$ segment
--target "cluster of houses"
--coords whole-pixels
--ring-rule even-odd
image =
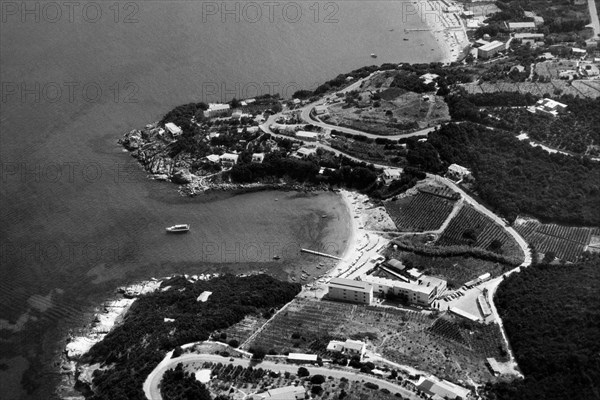
[[[552,99],[547,98],[543,98],[538,101],[535,105],[528,108],[529,112],[546,116],[551,117],[556,117],[561,114],[565,113],[567,110],[567,105],[559,102]]]
[[[416,268],[407,268],[399,261],[395,259],[390,259],[381,264],[377,264],[373,270],[357,278],[358,280],[339,278],[332,278],[328,284],[328,298],[332,299],[369,305],[373,303],[375,296],[381,297],[392,295],[404,298],[410,304],[424,307],[428,307],[446,291],[447,282],[442,279],[425,275]]]

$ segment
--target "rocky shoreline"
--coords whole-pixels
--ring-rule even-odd
[[[173,277],[165,277],[160,279],[152,278],[148,280],[117,288],[116,294],[113,298],[106,301],[98,308],[93,320],[89,326],[83,327],[83,332],[77,336],[70,333],[62,356],[59,369],[62,379],[56,391],[59,397],[65,399],[86,399],[80,394],[90,391],[94,371],[101,367],[97,364],[91,365],[81,362],[81,357],[85,354],[97,343],[103,340],[108,333],[122,322],[128,310],[139,296],[159,290],[162,283]],[[184,277],[192,282],[199,280],[208,280],[219,275],[217,274],[203,274],[199,275],[184,275]],[[169,287],[161,289],[165,291]]]
[[[179,185],[178,190],[181,195],[192,197],[204,193],[220,191],[234,192],[239,194],[267,190],[298,191],[308,192],[313,191],[331,190],[329,186],[303,183],[281,181],[273,182],[257,182],[245,184],[230,183],[219,179],[210,180],[215,174],[198,174],[205,171],[194,170],[194,166],[201,162],[205,157],[195,157],[187,153],[180,153],[174,157],[170,157],[169,153],[176,141],[168,138],[163,129],[156,122],[141,129],[134,129],[126,133],[118,141],[138,162],[150,175],[151,179],[170,182]]]

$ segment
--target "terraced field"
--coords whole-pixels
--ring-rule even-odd
[[[450,222],[436,243],[443,246],[460,245],[465,245],[498,252],[506,256],[522,259],[523,255],[519,246],[503,227],[497,224],[489,218],[475,210],[472,206],[465,204],[454,218]],[[497,247],[498,243],[502,246]]]
[[[534,219],[518,219],[515,223],[515,228],[519,234],[521,234],[525,240],[535,246],[538,252],[543,253],[553,252],[559,259],[567,261],[575,261],[583,252],[590,243],[596,229],[583,227],[571,227],[554,224],[543,224]]]
[[[435,195],[421,191],[417,195],[385,203],[386,210],[394,222],[399,231],[410,232],[417,232],[430,231],[439,229],[451,213],[456,201],[447,197]]]

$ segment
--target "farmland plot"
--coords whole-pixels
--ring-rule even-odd
[[[543,253],[553,252],[557,258],[567,261],[575,261],[583,252],[591,242],[594,231],[594,228],[577,227],[571,227],[554,224],[542,224],[538,221],[533,219],[524,219],[520,218],[515,221],[515,228],[519,234],[523,236],[525,240],[535,246],[538,252]]]
[[[480,213],[469,205],[464,205],[458,213],[451,221],[438,240],[437,244],[442,245],[467,245],[501,253],[506,256],[522,259],[523,255],[521,249],[511,236],[499,225],[486,216]]]
[[[344,340],[349,338],[366,342],[369,350],[381,354],[385,359],[415,367],[454,381],[471,379],[482,383],[493,379],[485,365],[485,355],[501,358],[501,342],[496,342],[500,336],[492,332],[497,326],[486,327],[475,325],[467,332],[461,324],[456,325],[461,335],[467,338],[464,344],[451,340],[442,340],[430,330],[436,319],[430,315],[416,311],[324,301],[301,299],[293,302],[284,310],[275,316],[253,340],[244,347],[248,348],[258,346],[281,353],[292,352],[305,352],[328,357],[326,346],[330,339]],[[453,316],[445,316],[452,320]]]
[[[384,203],[386,210],[394,222],[398,230],[410,232],[418,232],[429,231],[439,229],[444,222],[450,215],[455,204],[454,200],[449,199],[422,192],[414,196]]]

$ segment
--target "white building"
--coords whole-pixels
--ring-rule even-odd
[[[262,164],[262,163],[265,159],[265,153],[256,153],[252,154],[252,161],[253,163]]]
[[[238,154],[228,153],[224,153],[224,154],[220,156],[220,162],[224,164],[237,164],[239,156]]]
[[[181,128],[173,123],[169,122],[170,123],[166,123],[165,126],[166,130],[168,130],[173,137],[174,138],[178,137],[179,136],[183,133]]]
[[[317,141],[319,134],[316,132],[303,131],[299,131],[295,134],[298,139],[306,141]]]
[[[489,43],[485,44],[478,48],[478,57],[483,59],[487,59],[492,57],[499,52],[505,50],[507,46],[503,42],[495,40]]]
[[[317,362],[318,357],[316,354],[294,353],[289,353],[287,357],[288,361],[304,363],[308,363]]]
[[[509,22],[505,24],[507,25],[507,28],[511,31],[533,31],[537,28],[534,22]]]
[[[539,113],[543,115],[552,117],[556,117],[560,114],[566,112],[567,105],[548,98],[545,98],[538,101],[533,109],[529,109],[535,113]]]
[[[465,167],[461,166],[457,164],[451,164],[448,168],[447,176],[451,179],[455,180],[456,181],[461,181],[470,178],[472,175],[470,170]]]
[[[423,276],[416,281],[411,281],[407,282],[399,280],[383,278],[370,275],[364,275],[360,277],[363,282],[372,284],[373,292],[382,296],[386,294],[391,294],[405,297],[409,303],[418,305],[428,307],[440,296],[445,292],[447,286],[446,281],[438,278]]]
[[[303,385],[295,386],[291,385],[291,386],[282,387],[280,388],[270,389],[265,392],[260,393],[251,395],[250,399],[273,400],[299,400],[305,398],[306,390]]]
[[[439,76],[439,75],[431,73],[428,73],[421,75],[419,78],[423,80],[425,84],[428,84],[434,82],[434,80],[438,78]]]
[[[322,115],[327,113],[328,111],[328,109],[326,105],[318,105],[315,107],[315,111],[316,115]]]
[[[220,116],[228,114],[230,110],[230,105],[228,104],[213,103],[209,103],[209,107],[208,109],[204,111],[204,116],[208,118],[211,117]]]
[[[400,179],[401,175],[401,170],[397,169],[385,169],[383,173],[382,178],[386,184],[390,184],[393,180]]]
[[[362,359],[366,350],[366,345],[363,341],[353,340],[347,339],[345,342],[333,340],[328,343],[327,350],[333,352],[339,352],[345,354],[354,355],[358,355]]]
[[[371,304],[373,299],[373,288],[371,284],[365,282],[341,278],[332,278],[328,284],[328,298],[333,299],[364,304]]]
[[[417,387],[420,391],[433,398],[433,397],[437,396],[436,398],[452,400],[459,398],[462,399],[467,399],[470,394],[470,390],[449,382],[445,380],[441,380],[433,376],[431,376],[418,384]]]
[[[296,158],[305,159],[309,158],[311,156],[316,154],[316,148],[312,148],[302,147],[296,151],[295,156]]]

